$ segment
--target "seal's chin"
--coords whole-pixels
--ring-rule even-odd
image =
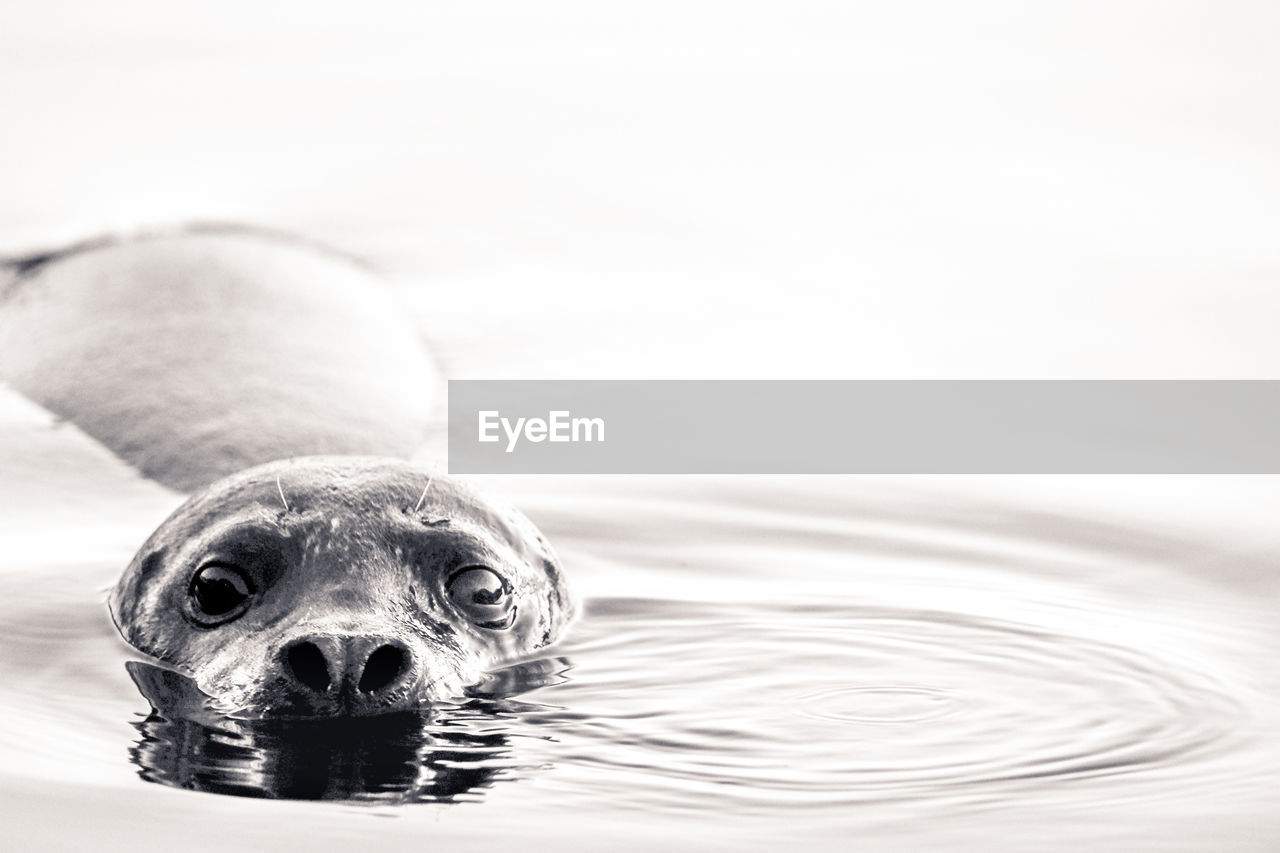
[[[419,715],[470,704],[475,700],[502,701],[527,691],[562,683],[572,663],[563,656],[527,660],[482,674],[479,678],[464,685],[461,678],[447,689],[428,684],[419,685],[400,696],[377,704],[359,699],[345,699],[340,695],[327,702],[304,696],[270,700],[262,693],[252,701],[236,703],[202,689],[193,678],[152,663],[136,660],[125,663],[128,673],[153,713],[168,721],[183,721],[224,730],[233,721],[320,720],[362,719],[405,712]]]
[[[371,696],[367,693],[341,688],[319,695],[294,691],[262,690],[231,695],[212,686],[203,686],[194,679],[175,671],[141,661],[128,661],[126,668],[139,691],[155,711],[170,719],[200,720],[204,719],[333,718],[368,717],[405,711],[420,711],[440,702],[455,702],[470,694],[461,677],[445,685],[439,681],[407,685],[396,693]]]
[[[248,698],[237,716],[292,718],[366,717],[427,708],[436,703],[458,700],[464,697],[467,685],[460,676],[448,679],[419,680],[404,684],[394,692],[372,692],[359,690],[357,686],[347,682],[320,693],[290,689],[262,691]]]
[[[223,657],[190,675],[142,661],[129,661],[128,670],[138,688],[156,712],[192,720],[204,713],[240,719],[293,718],[340,718],[365,717],[425,709],[437,704],[458,702],[469,695],[468,688],[484,679],[484,673],[419,658],[394,669],[394,679],[388,674],[397,663],[394,659],[386,663],[387,669],[380,672],[378,655],[371,655],[373,676],[358,678],[321,666],[319,658],[314,659],[315,669],[298,662],[312,653],[294,654],[296,664],[305,676],[291,675],[274,661],[256,667],[240,665]],[[382,655],[390,660],[396,656],[386,651]]]
[[[354,692],[344,691],[334,695],[321,697],[301,694],[290,694],[280,698],[266,697],[252,703],[249,707],[240,709],[237,716],[287,718],[365,717],[429,707],[432,701],[411,696],[399,699],[388,697],[379,697],[373,700]]]
[[[361,690],[357,681],[345,680],[330,684],[321,690],[300,688],[286,681],[268,678],[257,682],[248,690],[213,681],[196,680],[197,688],[203,695],[210,696],[221,711],[242,718],[310,718],[365,717],[427,708],[438,703],[456,701],[465,697],[468,685],[481,679],[481,672],[465,677],[462,673],[421,674],[398,683],[393,690]]]

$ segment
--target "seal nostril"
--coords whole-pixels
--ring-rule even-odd
[[[406,658],[403,650],[391,645],[383,645],[375,650],[369,657],[358,685],[359,691],[374,692],[382,689],[393,683],[405,668]]]
[[[324,655],[316,645],[310,642],[304,641],[291,646],[287,651],[286,660],[288,667],[298,681],[315,692],[325,692],[331,682]]]

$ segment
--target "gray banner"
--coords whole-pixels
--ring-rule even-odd
[[[630,381],[456,381],[449,381],[449,471],[464,474],[709,474],[1280,474],[1280,381]]]

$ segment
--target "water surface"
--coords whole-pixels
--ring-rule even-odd
[[[137,0],[118,5],[27,3],[0,27],[0,97],[16,122],[0,141],[0,255],[53,247],[112,230],[213,218],[283,228],[361,256],[399,285],[446,375],[458,378],[1274,378],[1280,126],[1276,119],[1275,3],[1143,3],[591,3],[379,4],[371,15],[323,4],[223,2],[205,9]],[[546,531],[588,606],[564,644],[453,705],[368,726],[275,726],[185,716],[180,682],[168,685],[176,708],[154,712],[134,683],[104,607],[105,589],[180,497],[138,479],[81,436],[0,389],[0,815],[8,848],[50,850],[634,850],[1273,851],[1280,848],[1280,537],[1280,484],[1273,479],[526,478],[488,481]]]
[[[1269,849],[1280,729],[1270,556],[1207,529],[1172,532],[1113,509],[1107,521],[1077,515],[1081,481],[949,481],[837,478],[527,478],[488,483],[519,501],[554,540],[588,602],[569,638],[545,656],[493,674],[468,696],[425,712],[351,723],[235,721],[202,715],[177,676],[130,661],[102,610],[103,588],[118,567],[104,559],[55,564],[37,552],[3,576],[3,787],[35,805],[11,816],[21,830],[59,846],[77,834],[47,820],[68,807],[103,830],[127,835],[147,826],[142,850],[229,819],[255,844],[342,847],[350,837],[502,847],[513,836],[588,850],[607,836],[617,846],[763,845],[797,837],[818,849],[835,849],[855,835],[871,850],[944,843],[948,849],[1066,849],[1086,842],[1117,850]],[[1166,520],[1202,500],[1251,502],[1267,481],[1187,479],[1161,483]],[[1153,484],[1119,480],[1126,504]]]

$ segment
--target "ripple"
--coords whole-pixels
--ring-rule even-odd
[[[663,604],[645,616],[643,604],[604,604],[570,652],[580,663],[571,682],[557,689],[556,700],[576,711],[574,722],[547,713],[541,722],[556,727],[571,759],[664,780],[647,789],[648,805],[679,810],[694,792],[751,808],[945,797],[990,798],[1013,786],[1052,788],[1075,779],[1124,779],[1125,795],[1159,794],[1173,766],[1180,786],[1213,778],[1215,760],[1239,751],[1249,713],[1230,685],[1202,663],[1182,658],[1156,643],[1122,642],[1030,624],[958,613],[886,607]],[[617,715],[618,695],[626,692],[627,715]],[[1096,627],[1082,611],[1081,627]]]
[[[961,705],[961,700],[948,692],[919,686],[877,685],[838,688],[805,695],[796,699],[797,713],[817,719],[841,722],[881,724],[894,724],[922,722],[939,718],[954,712]]]

